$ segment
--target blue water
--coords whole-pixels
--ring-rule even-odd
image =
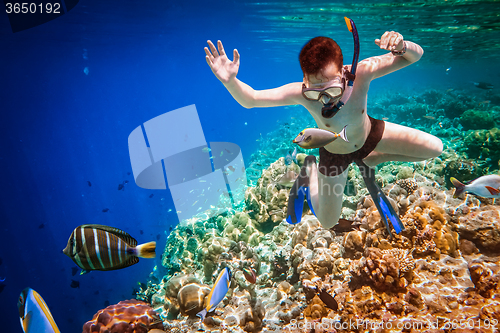
[[[203,49],[207,39],[223,41],[228,54],[237,47],[241,56],[240,79],[257,89],[269,88],[303,79],[296,57],[301,45],[312,36],[335,33],[344,52],[344,63],[349,63],[352,56],[351,35],[344,26],[342,15],[350,15],[358,24],[362,46],[361,58],[381,54],[371,41],[387,30],[398,30],[410,39],[423,44],[426,54],[418,64],[373,82],[370,93],[374,95],[387,89],[413,91],[430,88],[464,88],[476,93],[470,81],[488,81],[500,87],[499,67],[492,59],[499,59],[498,23],[490,18],[494,2],[475,2],[467,13],[453,18],[453,12],[465,11],[463,6],[441,8],[439,1],[422,8],[427,17],[417,11],[396,15],[394,6],[367,8],[352,3],[297,3],[289,2],[257,3],[234,1],[203,2],[199,1],[81,1],[75,8],[58,19],[25,31],[12,33],[6,15],[0,15],[0,98],[2,108],[0,126],[0,174],[2,178],[0,204],[0,278],[6,277],[6,286],[0,294],[0,311],[3,319],[2,332],[22,332],[15,304],[22,289],[30,287],[41,293],[62,332],[80,332],[83,324],[108,301],[112,304],[133,297],[132,293],[138,282],[145,282],[155,265],[160,265],[160,255],[154,260],[141,259],[139,263],[126,269],[72,276],[73,262],[61,252],[74,228],[82,224],[91,223],[115,226],[130,233],[139,243],[157,239],[157,253],[161,254],[170,227],[178,223],[169,191],[142,189],[135,185],[128,153],[127,138],[131,131],[144,122],[166,112],[192,104],[196,105],[207,141],[234,142],[241,147],[245,161],[258,149],[260,136],[274,129],[278,121],[288,121],[293,115],[293,108],[245,109],[235,102],[207,66]],[[484,26],[459,34],[450,32],[450,26],[470,26],[471,15]],[[441,13],[436,22],[429,22],[432,13]],[[79,288],[70,288],[72,279],[81,283]],[[166,144],[176,145],[176,137]],[[117,187],[127,181],[122,191]]]

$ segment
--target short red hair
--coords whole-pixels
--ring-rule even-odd
[[[299,55],[299,62],[304,75],[314,75],[318,73],[328,65],[328,64],[333,62],[340,70],[343,66],[343,57],[341,49],[333,39],[326,37],[319,36],[312,39],[304,45]]]

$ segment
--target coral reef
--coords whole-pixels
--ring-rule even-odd
[[[94,315],[92,320],[83,325],[83,333],[106,333],[110,332],[117,333],[145,333],[153,329],[163,329],[162,321],[148,304],[137,300],[120,301],[117,305],[111,305],[99,311]]]
[[[472,109],[468,110],[461,114],[460,118],[460,122],[462,126],[463,126],[465,130],[471,130],[488,129],[494,127],[495,123],[494,119],[492,115],[481,110],[476,110]]]
[[[490,167],[495,170],[499,168],[500,152],[500,129],[496,128],[493,128],[489,130],[483,130],[471,131],[465,136],[464,143],[465,151],[469,159],[476,159],[485,160]]]
[[[498,167],[500,152],[498,129],[464,132],[459,118],[468,116],[467,110],[488,108],[496,122],[500,116],[495,106],[480,104],[484,96],[462,99],[460,91],[428,90],[418,95],[386,94],[377,97],[370,110],[405,125],[412,116],[419,121],[410,125],[441,136],[448,147],[439,158],[415,163],[394,162],[378,166],[377,180],[406,228],[401,234],[389,235],[356,167],[349,169],[348,189],[343,202],[342,218],[348,218],[356,228],[335,228],[326,231],[305,205],[302,222],[294,226],[284,222],[290,184],[280,183],[281,177],[289,171],[298,172],[305,154],[298,153],[296,161],[286,155],[291,153],[281,133],[294,135],[308,125],[298,119],[282,124],[277,132],[261,138],[261,150],[253,156],[249,173],[251,182],[245,194],[245,207],[207,220],[196,218],[177,226],[170,234],[162,260],[167,273],[163,278],[153,278],[138,291],[137,297],[150,303],[162,320],[167,332],[194,332],[201,330],[216,332],[349,332],[452,331],[450,324],[473,320],[480,332],[496,332],[493,323],[500,320],[500,308],[498,283],[500,279],[500,237],[497,226],[500,219],[500,207],[492,200],[469,195],[453,198],[454,191],[447,182],[451,176],[464,180],[473,179]],[[203,305],[203,299],[222,267],[229,267],[233,273],[230,289],[221,304],[202,322],[193,316]],[[388,323],[409,325],[415,329],[384,329],[380,326]],[[344,329],[342,323],[362,323],[363,327]]]
[[[256,186],[248,189],[245,194],[245,203],[249,211],[249,215],[255,222],[255,227],[262,231],[271,229],[281,221],[285,217],[288,198],[288,189],[284,186],[279,184],[279,180],[289,171],[293,171],[298,174],[300,170],[298,165],[294,163],[287,166],[283,157],[271,164],[269,168],[263,171],[262,175],[259,179]]]

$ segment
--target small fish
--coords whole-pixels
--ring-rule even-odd
[[[66,247],[62,252],[70,257],[82,270],[82,275],[91,270],[100,270],[104,271],[124,268],[135,264],[139,261],[139,257],[148,258],[154,258],[155,254],[156,242],[151,242],[140,245],[137,245],[137,241],[127,233],[119,229],[102,225],[89,224],[76,227],[70,236]]]
[[[425,115],[422,117],[430,120],[435,120],[435,117],[427,115]]]
[[[73,288],[79,288],[80,286],[80,285],[79,281],[73,280],[71,280],[71,282],[70,287]]]
[[[473,82],[474,85],[478,88],[486,90],[490,90],[494,88],[493,84],[492,84],[485,82]]]
[[[264,153],[260,153],[264,156],[268,156],[268,155]]]
[[[298,175],[295,171],[291,170],[288,170],[278,181],[277,183],[283,186],[288,187],[292,187],[294,183],[298,176]]]
[[[36,333],[40,332],[49,333],[60,333],[60,332],[44,300],[37,292],[30,288],[26,288],[20,294],[17,305],[22,327],[24,333]]]
[[[223,151],[221,151],[220,156],[221,158],[223,155]]]
[[[78,271],[78,267],[72,267],[72,276],[75,276]]]
[[[104,307],[106,307],[110,305],[110,301],[109,300],[105,300],[104,303]]]
[[[483,100],[485,101],[480,101],[482,102],[478,103],[478,106],[487,105],[488,105],[492,102],[488,100]]]
[[[108,212],[109,210],[109,208],[106,208],[102,209],[102,212]]]
[[[96,290],[94,293],[94,295],[99,295],[99,290]]]
[[[90,181],[87,181],[88,186],[91,187],[92,185]]]
[[[359,230],[360,224],[359,222],[352,221],[345,219],[339,219],[337,224],[333,227],[330,229],[337,233],[341,233],[351,231],[357,229]]]
[[[317,293],[317,294],[321,300],[325,303],[326,306],[335,311],[338,310],[338,304],[334,297],[329,294],[325,289],[322,290]]]
[[[337,133],[322,129],[316,128],[307,128],[300,132],[298,136],[293,140],[293,142],[306,149],[320,148],[334,141],[339,137],[345,141],[349,142],[346,136],[346,124],[340,133]]]
[[[382,120],[385,121],[389,120],[389,118],[387,117],[383,117]]]
[[[153,198],[154,194],[150,194],[149,197],[149,198]]]
[[[161,236],[159,233],[156,237],[157,240],[160,240]]]
[[[205,147],[201,150],[206,153],[207,153],[211,151],[211,149],[207,147]]]
[[[451,176],[450,180],[456,188],[454,195],[455,198],[464,192],[468,192],[484,198],[491,198],[500,199],[500,175],[486,175],[478,178],[474,180],[467,185],[462,183],[455,178]]]
[[[118,185],[118,190],[123,190],[124,188],[124,184],[122,183]]]
[[[235,170],[236,169],[232,166],[228,166],[228,169],[232,171],[233,173]]]
[[[255,270],[252,268],[244,268],[243,270],[243,274],[246,280],[250,283],[255,284],[257,279]]]
[[[452,67],[450,67],[446,69],[446,72],[449,72],[450,71]]]
[[[213,311],[224,298],[229,289],[231,282],[231,273],[230,269],[226,266],[219,274],[209,294],[206,299],[206,308],[196,314],[203,321],[207,313]]]
[[[198,201],[199,200],[195,201],[192,205],[192,206],[196,205],[196,204]]]
[[[41,223],[38,228],[41,229],[43,229],[45,227],[45,223]]]
[[[140,234],[143,235],[144,233],[144,231],[142,230],[140,230]]]
[[[230,151],[229,150],[225,148],[224,150],[228,153],[230,153]]]
[[[446,93],[448,93],[454,90],[453,88],[450,88],[446,90]]]
[[[457,137],[453,139],[449,142],[456,142],[462,139],[459,137]]]

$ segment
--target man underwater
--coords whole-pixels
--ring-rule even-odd
[[[314,213],[324,228],[330,228],[337,224],[342,208],[343,194],[351,161],[369,170],[377,164],[389,161],[415,162],[439,156],[444,148],[440,139],[422,131],[369,117],[367,113],[367,95],[371,81],[407,66],[419,60],[423,54],[423,49],[415,43],[404,40],[402,35],[393,31],[387,31],[375,42],[381,49],[391,51],[383,55],[368,58],[358,63],[356,54],[352,65],[344,66],[342,51],[335,41],[327,37],[314,37],[302,49],[299,55],[299,60],[303,74],[303,81],[291,83],[272,89],[256,90],[236,78],[240,63],[240,56],[237,50],[233,50],[233,61],[228,60],[221,41],[217,41],[217,47],[209,40],[209,48],[205,47],[206,61],[215,75],[224,85],[236,101],[246,108],[294,105],[302,105],[309,111],[319,128],[339,133],[347,124],[346,133],[349,141],[335,140],[319,150],[320,160],[317,167],[315,160],[311,163],[306,163],[307,183],[310,199]],[[355,43],[359,43],[353,21],[346,18],[346,22],[350,31],[354,28]],[[374,175],[372,171],[370,177],[363,176],[368,187],[367,177],[374,183]],[[380,205],[387,207],[387,201],[376,204],[383,217]]]

